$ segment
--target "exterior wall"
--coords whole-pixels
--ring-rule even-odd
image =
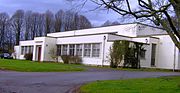
[[[178,52],[178,69],[180,69],[180,49]]]
[[[175,51],[174,57],[175,59],[175,63],[176,69],[179,69],[180,71],[180,50],[179,52],[178,48],[175,48],[174,52]]]
[[[110,49],[112,48],[113,42],[106,42],[105,45],[104,58],[104,65],[110,65]]]
[[[146,45],[147,44],[143,45],[144,49],[146,50],[145,54],[145,58],[141,58],[140,61],[141,68],[142,67],[151,67],[151,45],[150,44]]]
[[[104,42],[107,42],[105,41],[104,40],[104,36],[108,37],[107,36],[107,34],[101,34],[99,35],[95,35],[81,36],[69,37],[61,38],[57,38],[57,44],[56,42],[57,46],[59,43],[59,45],[66,44],[77,44],[92,43],[99,43],[101,44],[100,49],[100,57],[96,58],[98,57],[86,57],[82,56],[83,64],[96,65],[102,65],[103,55],[103,47]],[[106,49],[104,49],[104,50],[108,50]],[[82,52],[84,52],[83,50]]]
[[[156,57],[157,61],[156,66],[158,68],[173,69],[174,65],[175,62],[175,69],[179,68],[178,67],[178,60],[177,60],[173,58],[178,58],[178,56],[176,52],[178,50],[175,50],[175,46],[171,39],[168,35],[163,35],[159,36],[155,36],[158,37],[160,41],[158,47],[157,45],[158,49],[157,55]]]
[[[128,25],[123,25],[111,26],[107,27],[93,28],[80,30],[68,31],[65,32],[51,33],[46,36],[53,37],[61,37],[74,36],[89,35],[97,34],[110,33],[117,33],[118,35],[131,36],[135,37],[136,35],[136,25],[138,24],[126,24]]]
[[[52,53],[52,51],[56,52],[57,51],[56,44],[56,40],[57,42],[56,38],[52,38],[46,37],[45,39],[43,52],[44,52],[42,56],[43,60],[41,61],[55,61],[55,59],[51,59],[53,58],[50,56],[54,55]]]
[[[34,38],[34,49],[33,49],[34,51],[33,51],[33,61],[38,61],[38,52],[37,51],[38,51],[38,47],[41,47],[42,48],[41,54],[43,54],[45,50],[44,50],[44,42],[45,42],[45,37],[36,37],[36,38]],[[40,61],[43,61],[43,57],[41,57]],[[42,56],[42,55],[41,56]]]
[[[41,47],[41,57],[40,61],[54,61],[51,56],[52,55],[51,52],[53,49],[56,51],[56,38],[44,37],[38,37],[34,39],[34,46],[33,57],[33,61],[38,61],[38,47]]]
[[[108,47],[107,46],[106,50],[107,48],[106,53],[109,54],[110,47],[112,47],[113,41],[118,40],[125,40],[135,42],[144,43],[143,47],[146,51],[145,54],[145,58],[142,58],[140,59],[141,67],[146,67],[150,68],[151,66],[151,52],[152,44],[156,44],[158,45],[159,40],[158,38],[146,37],[136,37],[134,38],[121,36],[115,35],[110,35],[112,34],[108,35],[108,41],[111,41],[106,43],[106,44]],[[158,49],[156,47],[156,53]],[[105,59],[108,60],[108,59],[109,58]]]
[[[26,59],[23,57],[25,56],[21,54],[22,46],[33,46],[34,45],[34,41],[33,40],[30,40],[26,41],[20,41],[19,49],[18,56],[19,59]]]
[[[13,59],[20,59],[20,46],[14,46],[14,50],[15,54],[14,53],[15,58]]]
[[[137,34],[136,32],[137,36],[147,36],[154,35],[163,34],[167,34],[165,30],[161,29],[160,29],[146,25],[140,24],[138,24],[137,27]]]
[[[21,47],[24,46],[29,46],[34,45],[33,58],[34,61],[38,61],[38,47],[41,47],[42,51],[41,52],[41,57],[40,61],[54,61],[51,56],[51,52],[54,48],[55,52],[57,50],[56,45],[59,44],[76,44],[95,43],[99,43],[101,44],[100,49],[100,57],[86,57],[82,56],[83,64],[98,65],[110,65],[109,58],[109,52],[114,40],[125,40],[143,43],[145,43],[144,47],[146,51],[144,59],[141,59],[141,66],[144,67],[151,67],[151,60],[152,44],[156,44],[156,55],[155,66],[156,68],[160,68],[173,69],[174,65],[174,61],[175,63],[175,67],[176,69],[180,69],[180,53],[177,48],[175,50],[175,47],[171,39],[168,35],[157,35],[160,34],[166,34],[163,30],[148,26],[140,24],[129,24],[125,25],[122,25],[106,27],[88,29],[71,31],[63,32],[53,33],[46,35],[49,37],[37,37],[33,40],[27,41],[21,41],[19,46],[15,46],[15,49],[18,56],[16,57],[19,59],[24,59],[24,55],[21,55]],[[150,35],[156,35],[152,37],[147,37]]]

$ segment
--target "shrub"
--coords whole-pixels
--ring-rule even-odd
[[[81,56],[80,58],[79,56],[74,56],[65,55],[61,56],[61,57],[65,64],[81,64],[82,62]]]
[[[70,56],[66,55],[62,55],[64,56],[61,56],[62,60],[63,60],[64,64],[69,64],[69,62]]]
[[[70,64],[81,64],[82,62],[82,58],[78,56],[71,56],[70,60]]]
[[[24,58],[27,60],[31,60],[32,61],[33,54],[32,53],[28,53],[24,55]]]
[[[121,41],[117,40],[119,41],[114,41],[113,46],[112,44],[112,49],[110,49],[110,67],[115,68],[117,68],[122,61],[123,59],[123,57],[128,49],[129,45],[129,42],[127,41]]]

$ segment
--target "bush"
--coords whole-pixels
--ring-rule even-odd
[[[63,60],[64,64],[69,64],[69,62],[70,56],[66,55],[62,55],[64,56],[61,56],[62,60]]]
[[[27,60],[31,60],[32,61],[33,54],[32,53],[28,53],[24,55],[24,58]]]
[[[66,55],[62,56],[61,57],[65,64],[81,64],[82,62],[82,61],[81,57],[77,56],[73,56]]]

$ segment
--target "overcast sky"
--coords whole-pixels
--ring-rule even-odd
[[[97,5],[89,0],[82,8],[81,6],[82,0],[77,0],[72,2],[71,0],[67,1],[68,0],[0,0],[0,12],[6,12],[10,14],[10,15],[14,13],[16,10],[20,9],[27,10],[31,10],[35,12],[40,12],[42,13],[46,11],[47,10],[49,10],[55,13],[60,9],[65,10],[72,10],[77,11],[81,14],[85,15],[91,22],[94,25],[99,25],[105,22],[106,20],[115,21],[119,18],[120,18],[120,15],[112,11],[110,11],[99,9],[92,11],[90,11],[94,9],[98,6]]]

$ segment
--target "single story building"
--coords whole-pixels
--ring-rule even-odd
[[[83,63],[83,64],[92,65],[110,65],[109,57],[110,49],[114,41],[119,40],[124,40],[137,42],[144,43],[145,52],[143,58],[141,58],[141,67],[153,68],[174,69],[180,69],[180,51],[175,46],[171,39],[163,29],[139,23],[132,23],[128,24],[125,24],[113,26],[103,27],[94,28],[78,30],[62,32],[51,33],[47,34],[47,37],[35,37],[34,40],[22,41],[21,40],[19,46],[15,46],[15,50],[17,59],[24,59],[24,55],[27,53],[33,53],[33,61],[54,61],[54,60],[51,55],[52,50],[56,51],[59,56],[62,55],[76,55],[82,57]],[[62,63],[62,60],[58,60],[61,61]]]

